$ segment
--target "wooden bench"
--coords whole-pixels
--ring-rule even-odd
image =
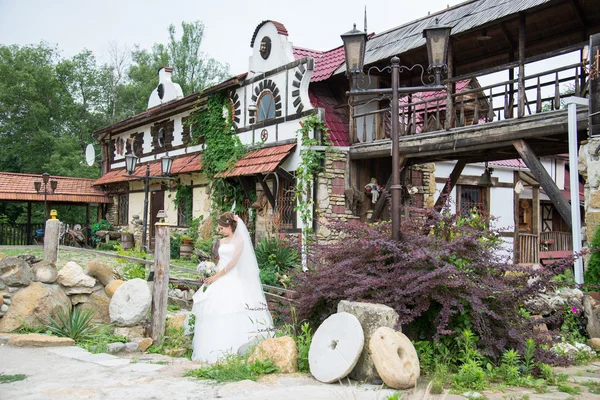
[[[562,260],[562,259],[567,258],[573,256],[573,250],[567,250],[565,251],[540,251],[539,254],[540,261],[542,265],[549,265]]]

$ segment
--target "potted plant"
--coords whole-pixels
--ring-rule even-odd
[[[129,250],[133,248],[134,246],[134,240],[133,233],[128,231],[125,231],[121,232],[121,247],[125,250]]]
[[[189,258],[193,252],[194,246],[192,237],[186,235],[182,235],[180,238],[180,257],[182,258],[187,257]]]

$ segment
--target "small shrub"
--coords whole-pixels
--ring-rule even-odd
[[[98,243],[98,250],[103,251],[115,251],[120,244],[121,243],[115,240],[112,240],[107,243],[107,242],[102,241]]]
[[[256,246],[255,251],[259,268],[262,270],[266,269],[281,273],[286,273],[291,269],[296,269],[299,265],[299,255],[297,250],[289,245],[286,241],[271,237],[263,237]]]
[[[5,375],[2,373],[0,373],[0,384],[9,383],[25,380],[27,377],[27,375],[21,374],[9,375]]]
[[[275,366],[271,360],[259,361],[252,364],[247,363],[246,358],[236,355],[231,354],[226,356],[222,360],[215,364],[190,371],[184,376],[192,376],[197,378],[214,380],[218,382],[232,382],[246,380],[256,380],[262,374],[268,374],[280,371],[279,367]]]
[[[171,259],[179,259],[180,257],[180,237],[181,235],[177,233],[173,233],[171,234],[170,247],[170,255]]]
[[[57,313],[58,321],[49,316],[50,324],[46,326],[54,335],[61,337],[67,337],[76,341],[89,338],[95,328],[92,319],[95,313],[94,310],[82,310],[74,307],[65,313],[61,308]]]
[[[584,280],[587,285],[598,286],[600,285],[600,251],[593,251],[591,254],[589,259],[586,263],[584,274]],[[590,249],[595,250],[600,250],[600,225],[594,233],[593,238],[589,246]]]
[[[261,283],[274,286],[275,285],[277,285],[277,274],[275,271],[268,269],[262,269],[264,270],[260,270],[259,274],[261,282]]]

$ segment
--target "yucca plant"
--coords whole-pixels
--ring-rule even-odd
[[[263,237],[257,244],[255,250],[256,255],[259,268],[262,270],[266,269],[281,273],[285,273],[290,269],[297,268],[299,264],[299,255],[297,250],[289,245],[286,241],[271,237]]]
[[[73,307],[66,312],[62,309],[57,312],[57,317],[58,321],[50,317],[50,323],[47,327],[54,334],[61,337],[68,337],[76,341],[83,339],[89,338],[95,330],[95,325],[91,322],[95,312],[94,310],[81,310],[78,308]]]

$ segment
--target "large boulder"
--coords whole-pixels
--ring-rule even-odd
[[[58,276],[58,271],[54,263],[44,260],[39,262],[32,265],[33,272],[34,276],[33,280],[37,282],[46,283],[53,283],[57,280]]]
[[[103,263],[96,259],[89,261],[86,265],[87,274],[97,279],[105,286],[114,280],[114,274],[112,270],[108,265]]]
[[[110,319],[109,310],[110,298],[102,291],[97,291],[88,296],[87,301],[83,302],[77,306],[81,311],[93,311],[94,313],[91,321],[107,324],[111,323]]]
[[[86,287],[91,288],[95,286],[96,280],[85,273],[82,267],[76,263],[71,261],[66,264],[59,272],[58,282],[63,286],[68,287]]]
[[[25,325],[29,327],[41,327],[50,323],[50,317],[57,320],[57,313],[61,311],[65,313],[70,309],[71,303],[68,297],[61,288],[57,285],[44,284],[39,282],[35,282],[18,291],[12,299],[12,303],[7,312],[0,320],[0,332],[9,332],[20,329]]]
[[[409,389],[415,387],[420,374],[420,366],[418,356],[416,350],[410,340],[405,335],[390,328],[385,327],[381,327],[374,332],[369,342],[369,346],[373,360],[378,373],[385,384],[390,387],[396,389]]]
[[[0,263],[0,281],[2,281],[9,286],[28,286],[32,281],[34,276],[30,264],[18,257],[5,257]]]
[[[597,316],[591,305],[591,300],[590,296],[584,296],[582,301],[583,305],[583,309],[587,320],[586,330],[590,338],[600,338],[600,321]]]
[[[120,326],[132,326],[140,323],[147,315],[151,306],[152,296],[147,283],[141,279],[137,278],[127,281],[118,287],[111,299],[109,307],[110,320]]]
[[[350,378],[360,381],[370,382],[379,380],[379,376],[376,369],[369,350],[369,342],[373,333],[380,327],[387,327],[393,329],[398,322],[399,316],[395,310],[385,305],[359,302],[352,302],[343,300],[338,303],[338,312],[346,312],[355,316],[361,324],[364,334],[364,346],[362,352],[356,365],[349,375]]]
[[[298,352],[295,341],[290,336],[285,336],[283,337],[266,339],[259,344],[249,358],[247,363],[252,364],[257,360],[262,361],[269,359],[277,366],[279,367],[281,373],[293,373],[298,371]]]

